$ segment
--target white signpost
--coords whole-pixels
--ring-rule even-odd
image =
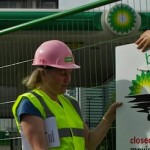
[[[143,53],[140,51],[136,49],[137,45],[133,44],[127,44],[129,45],[125,45],[116,47],[116,97],[117,101],[121,101],[123,102],[123,106],[117,110],[116,123],[116,150],[150,150],[150,50],[146,51],[148,52]]]

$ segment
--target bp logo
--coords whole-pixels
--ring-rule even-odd
[[[133,108],[134,108],[138,111],[136,112],[146,113],[148,114],[147,119],[149,122],[150,120],[150,71],[145,72],[143,71],[142,70],[141,75],[136,75],[136,79],[134,80],[132,80],[132,86],[129,87],[130,91],[129,96],[128,94],[127,98],[134,98],[133,100],[129,101],[129,103],[133,103],[134,105],[130,107]]]
[[[140,20],[139,15],[129,6],[125,4],[119,4],[117,5],[116,5],[109,10],[106,16],[105,21],[108,28],[114,33],[118,35],[126,35],[134,31],[137,27],[137,25],[139,29]]]

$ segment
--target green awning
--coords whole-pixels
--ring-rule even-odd
[[[62,18],[61,19],[51,20],[45,23],[40,24],[31,28],[31,27],[25,30],[32,30],[32,29],[36,30],[42,29],[40,30],[44,30],[67,31],[102,31],[101,18],[102,12],[83,12],[81,13],[80,13]],[[30,21],[44,17],[50,15],[52,15],[59,12],[55,12],[37,11],[0,11],[0,30],[1,30],[14,26]],[[150,12],[140,12],[141,20],[141,26],[140,30],[144,31],[150,28]]]
[[[85,30],[92,31],[94,30],[101,31],[102,29],[100,20],[102,12],[84,12],[65,17],[60,19],[54,20],[38,25],[32,29],[37,29],[41,28],[44,30],[56,30],[54,31],[60,30],[67,31],[74,30],[72,31],[80,30],[78,31]],[[44,17],[50,15],[52,15],[59,12],[49,12],[25,11],[11,11],[13,12],[0,11],[0,30],[17,25],[30,21]]]

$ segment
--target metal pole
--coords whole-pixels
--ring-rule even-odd
[[[4,35],[4,34],[16,31],[22,29],[33,26],[33,25],[45,22],[51,20],[57,19],[63,17],[74,14],[84,11],[94,8],[108,4],[119,1],[121,0],[98,0],[95,2],[91,2],[93,3],[88,4],[78,7],[68,10],[61,12],[51,15],[44,17],[42,17],[42,18],[27,22],[27,23],[20,24],[6,29],[4,29],[0,31],[0,35]]]

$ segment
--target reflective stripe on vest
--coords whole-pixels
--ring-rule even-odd
[[[83,137],[83,129],[72,128],[71,130],[68,128],[61,128],[63,129],[58,129],[59,134],[60,138],[65,137],[71,137],[72,135],[73,132],[73,134],[74,136]],[[71,132],[72,129],[72,133]]]
[[[69,129],[71,128],[60,128],[62,129],[58,129],[59,134],[60,138],[67,137],[72,137],[72,135],[73,133],[73,136],[82,137],[83,137],[83,129],[73,128]],[[30,93],[34,95],[40,102],[41,104],[44,108],[46,116],[46,118],[51,117],[55,116],[54,115],[50,110],[46,104],[45,103],[43,99],[40,95],[33,91],[30,91]],[[67,95],[68,96],[64,95],[66,97],[68,97],[66,98],[70,100],[70,101],[81,118],[81,114],[79,108],[77,106],[77,104],[76,104],[74,99],[69,99],[70,97]]]
[[[78,102],[71,97],[66,94],[64,94],[65,97],[70,100],[70,101],[74,107],[81,119],[82,119],[82,117],[78,103]]]

